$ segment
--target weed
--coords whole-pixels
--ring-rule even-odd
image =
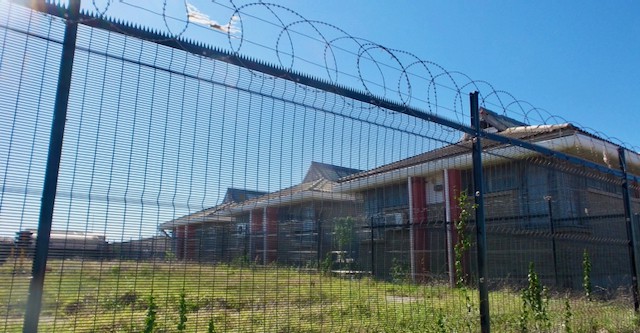
[[[210,318],[208,322],[208,327],[207,332],[210,333],[215,333],[214,320],[213,318]]]
[[[565,332],[568,333],[572,333],[573,331],[571,325],[571,319],[573,315],[571,310],[571,306],[568,298],[565,298],[565,303],[564,320],[564,324]]]
[[[327,253],[322,261],[321,260],[320,266],[320,270],[324,275],[328,275],[331,273],[332,263],[332,258],[330,253]]]
[[[471,244],[467,234],[467,226],[471,216],[471,211],[477,207],[469,203],[469,199],[466,192],[462,191],[456,198],[460,211],[458,218],[454,223],[457,234],[458,240],[454,247],[454,255],[455,253],[454,263],[456,278],[456,286],[459,288],[463,287],[467,283],[463,265],[463,260],[464,256],[469,249]]]
[[[157,306],[155,302],[154,296],[151,294],[148,299],[147,303],[148,307],[145,319],[145,328],[143,332],[146,333],[150,333],[154,332],[156,324],[157,314]]]
[[[84,304],[80,301],[75,301],[70,303],[69,303],[64,306],[64,311],[66,315],[72,315],[76,314],[82,309],[83,305]]]
[[[176,254],[172,251],[169,250],[165,251],[164,257],[165,261],[175,261],[177,258]]]
[[[437,316],[437,329],[439,333],[446,333],[447,331],[446,326],[445,315],[441,312],[438,311]]]
[[[520,319],[520,328],[522,332],[528,332],[528,323],[531,315],[536,329],[548,329],[551,325],[548,314],[548,302],[549,302],[547,290],[541,283],[535,269],[534,263],[530,261],[528,277],[528,286],[522,291],[522,313]]]
[[[584,248],[582,265],[583,267],[583,281],[582,285],[585,292],[585,296],[588,301],[592,301],[592,293],[591,272],[592,266],[590,257],[588,251]]]
[[[118,265],[111,267],[110,270],[109,269],[111,275],[117,276],[121,274],[122,273],[122,269],[120,265]]]
[[[409,269],[406,264],[401,263],[398,259],[394,257],[390,268],[390,275],[393,283],[399,284],[400,283],[405,283],[409,282],[408,275],[409,277]]]
[[[116,304],[119,306],[129,306],[133,305],[137,302],[138,296],[136,292],[134,291],[127,291],[127,292],[117,298]]]
[[[343,217],[341,218],[336,218],[334,222],[334,226],[335,240],[337,247],[340,251],[349,251],[348,247],[351,243],[355,234],[355,228],[354,230],[355,222],[352,217]]]
[[[234,257],[230,264],[231,266],[242,267],[250,266],[251,262],[249,259],[248,255],[241,255],[241,256]]]
[[[177,331],[182,332],[186,329],[187,315],[186,317],[187,311],[186,297],[185,292],[183,288],[179,296],[179,322],[177,326]]]

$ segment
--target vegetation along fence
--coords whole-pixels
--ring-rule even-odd
[[[216,1],[200,9],[187,1],[177,9],[167,2],[142,6],[129,2],[71,2],[67,4],[0,2],[0,237],[0,331],[102,331],[317,332],[637,332],[638,303],[635,238],[640,207],[640,154],[570,123],[561,123],[501,91],[403,51],[393,50],[348,34],[331,24],[308,20],[290,9],[262,2],[241,5]]]

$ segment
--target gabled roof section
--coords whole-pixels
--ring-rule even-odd
[[[212,222],[232,222],[234,218],[222,215],[218,212],[224,211],[225,208],[249,200],[259,197],[269,192],[258,191],[234,188],[228,188],[222,202],[216,206],[204,209],[160,224],[158,228],[160,230],[166,230],[185,225]]]
[[[228,188],[223,201],[218,205],[163,223],[158,227],[161,231],[184,225],[201,223],[222,222],[231,222],[235,219],[234,214],[242,211],[269,206],[276,206],[312,200],[345,201],[354,201],[356,197],[350,194],[334,193],[333,188],[339,178],[359,172],[359,170],[317,162],[312,162],[302,183],[274,192],[266,192],[234,188]]]
[[[306,183],[322,179],[331,181],[335,182],[339,179],[347,176],[361,171],[361,170],[332,165],[313,161],[305,177],[301,183]]]
[[[355,200],[355,196],[338,193],[334,193],[333,189],[338,179],[360,172],[361,170],[332,165],[318,162],[312,162],[303,181],[299,184],[277,191],[258,196],[242,202],[232,204],[224,208],[225,211],[232,212],[238,212],[250,209],[269,206],[277,206],[310,200],[349,201]]]
[[[228,188],[224,198],[221,204],[238,203],[258,197],[268,193],[268,192],[234,188]]]
[[[480,125],[482,129],[495,128],[499,133],[509,128],[526,126],[530,126],[527,124],[519,121],[508,117],[504,115],[500,115],[490,110],[481,107],[479,111],[481,120]]]

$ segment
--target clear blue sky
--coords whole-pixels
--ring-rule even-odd
[[[317,19],[333,23],[354,35],[363,37],[392,48],[411,51],[421,58],[435,62],[451,71],[460,71],[477,80],[487,80],[498,90],[508,91],[517,98],[584,126],[593,128],[635,146],[640,146],[639,124],[640,100],[636,95],[640,90],[640,1],[352,1],[328,1],[294,1],[278,2],[298,11],[310,19]]]
[[[634,94],[640,90],[640,1],[617,1],[375,1],[353,0],[345,1],[327,0],[323,1],[273,1],[298,13],[307,19],[323,21],[337,26],[353,36],[364,38],[391,48],[410,52],[422,59],[437,63],[449,71],[460,71],[473,79],[487,81],[497,90],[509,92],[517,98],[573,122],[617,138],[633,146],[640,146],[636,117],[640,112],[640,100]],[[280,30],[275,28],[270,31],[256,31],[245,16],[244,38],[265,45],[273,45]],[[219,21],[224,21],[225,15],[220,6],[228,1],[211,2],[192,0],[200,11]],[[167,9],[177,15],[183,10],[182,1],[168,2]],[[250,7],[247,11],[277,23],[269,13]],[[294,20],[283,11],[277,11],[286,23]],[[144,7],[158,11],[162,10],[159,5]],[[300,53],[301,47],[298,43],[293,50]],[[246,2],[236,1],[238,7]],[[158,18],[150,17],[148,23]]]

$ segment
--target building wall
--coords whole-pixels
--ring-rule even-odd
[[[617,180],[553,164],[534,161],[511,161],[505,164],[485,166],[485,212],[488,246],[489,276],[495,284],[526,280],[529,263],[534,262],[537,270],[547,285],[562,288],[580,288],[582,279],[582,263],[583,253],[586,249],[592,261],[592,279],[596,285],[606,288],[614,288],[630,284],[630,265],[626,243],[626,226],[624,220],[620,184]],[[443,201],[434,190],[441,179],[436,176],[427,178],[426,218],[429,238],[425,243],[430,278],[446,278],[448,273],[446,229],[446,212]],[[393,262],[411,263],[409,227],[378,231],[375,243],[375,266],[380,277],[393,270]],[[375,189],[368,190],[363,193],[365,214],[369,216],[399,212],[408,212],[409,197],[407,184],[399,183]],[[471,170],[462,170],[462,189],[472,189]],[[475,258],[475,224],[470,220],[469,236],[473,243],[468,257]],[[476,275],[475,259],[466,263],[472,277]],[[634,198],[632,206],[636,212],[640,209],[640,200]],[[632,196],[639,197],[638,191],[633,191]],[[455,220],[457,214],[452,214],[451,221]],[[369,242],[362,247],[371,247]]]

